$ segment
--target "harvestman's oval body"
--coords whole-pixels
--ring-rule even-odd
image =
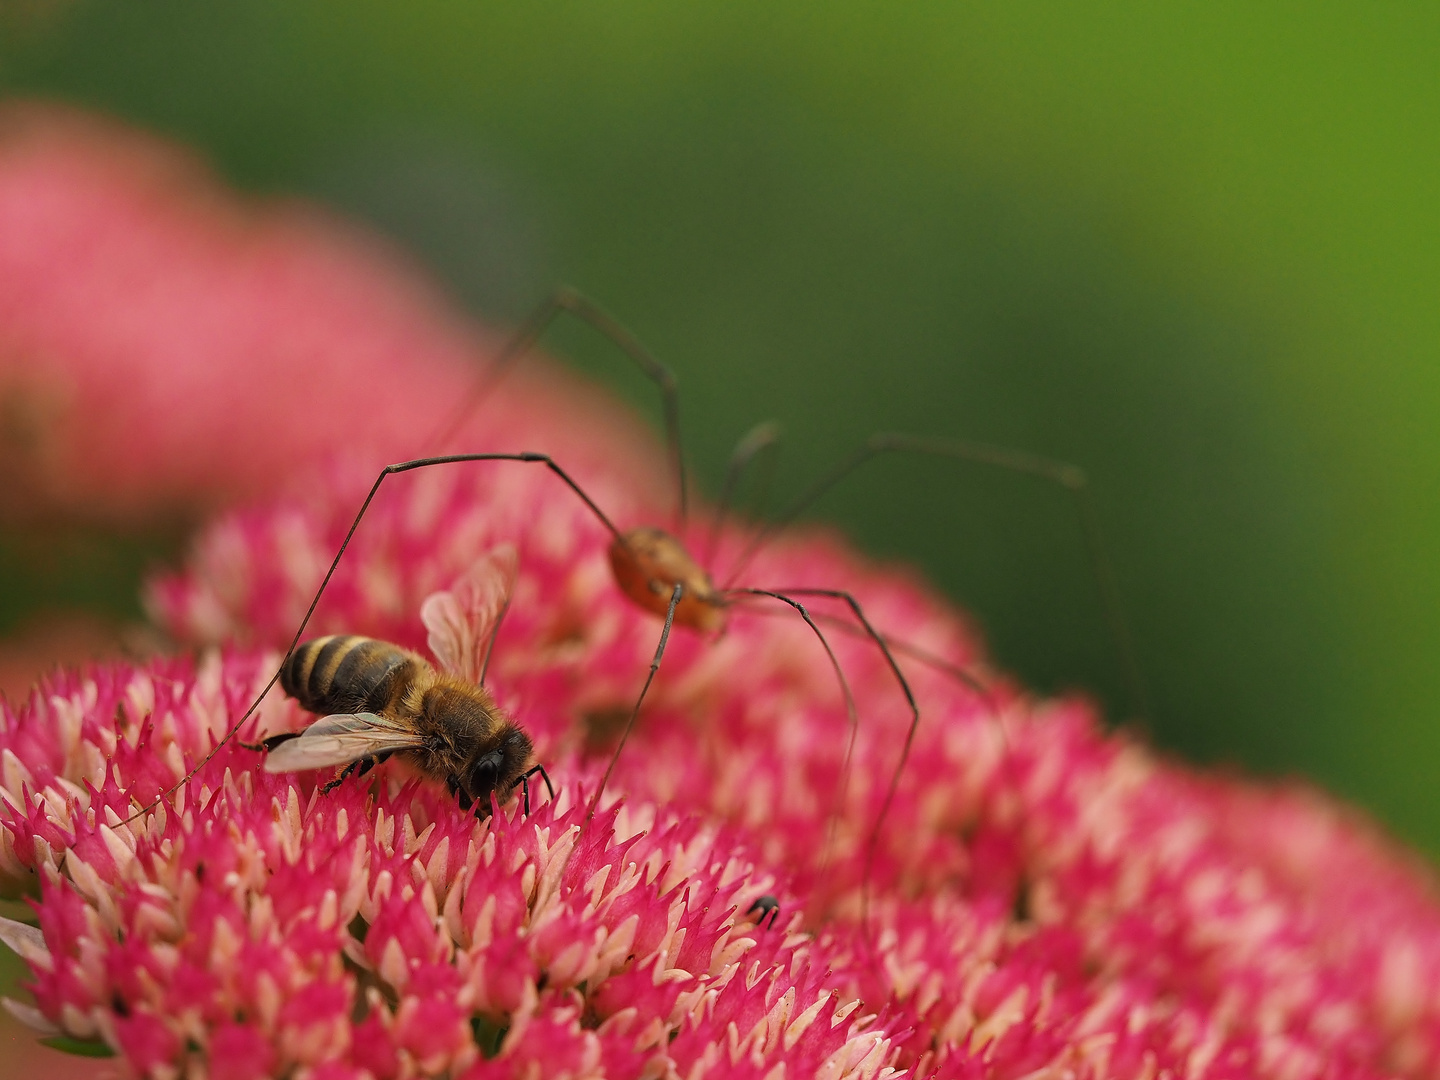
[[[674,623],[702,631],[717,632],[725,628],[726,614],[723,598],[715,591],[710,577],[677,539],[663,530],[651,527],[640,527],[628,531],[613,540],[608,550],[609,561],[617,584],[624,594],[641,607],[663,617],[669,608],[671,595],[676,585],[684,587],[681,598],[674,610]]]

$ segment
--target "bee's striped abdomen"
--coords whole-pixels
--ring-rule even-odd
[[[409,684],[416,661],[410,654],[390,643],[360,636],[333,635],[308,641],[299,645],[282,671],[281,687],[306,709],[319,714],[362,712],[380,712],[390,704],[397,688]]]

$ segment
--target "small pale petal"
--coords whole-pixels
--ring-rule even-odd
[[[29,963],[49,969],[52,963],[49,949],[40,928],[0,916],[0,941]]]
[[[44,1037],[53,1037],[61,1034],[61,1029],[50,1021],[34,1006],[6,997],[0,997],[0,1004],[13,1018],[26,1027]]]

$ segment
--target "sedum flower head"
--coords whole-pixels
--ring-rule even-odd
[[[153,608],[181,637],[247,637],[249,645],[203,659],[60,676],[4,721],[4,874],[40,886],[40,934],[27,940],[39,1021],[115,1049],[138,1074],[448,1076],[955,1076],[1425,1077],[1440,1065],[1440,913],[1429,877],[1351,813],[1300,786],[1270,788],[1192,771],[1099,726],[1083,702],[1037,700],[999,682],[989,694],[904,656],[924,714],[919,737],[872,861],[866,847],[910,716],[874,643],[827,625],[861,717],[846,783],[847,711],[825,654],[799,619],[739,609],[718,641],[678,631],[600,814],[583,820],[621,708],[634,698],[659,627],[609,583],[602,532],[543,471],[514,466],[442,470],[393,488],[327,595],[315,632],[342,628],[424,648],[418,601],[503,538],[519,547],[521,574],[490,672],[495,696],[530,731],[559,791],[524,815],[514,800],[485,822],[464,813],[440,787],[389,764],[320,795],[321,775],[265,776],[259,753],[230,744],[174,799],[127,826],[122,820],[185,773],[261,686],[351,512],[338,488],[224,517],[202,535],[188,568],[153,585]],[[867,566],[830,539],[791,539],[756,560],[757,581],[846,581],[876,624],[983,670],[964,625],[911,581]],[[279,699],[264,706],[247,738],[305,724],[298,707]],[[781,900],[774,923],[751,907],[764,894]]]
[[[40,886],[39,933],[10,924],[7,931],[32,965],[36,1010],[25,1018],[110,1047],[138,1074],[164,1076],[206,1070],[211,1077],[411,1075],[627,1075],[651,1068],[774,1067],[832,1076],[875,1076],[891,1054],[889,1042],[827,988],[809,936],[758,930],[742,913],[769,883],[733,830],[646,803],[611,809],[586,822],[569,789],[527,817],[503,812],[481,824],[443,791],[419,781],[319,794],[314,786],[259,772],[256,752],[228,746],[177,797],[128,825],[123,819],[219,733],[264,676],[259,656],[211,654],[195,669],[188,662],[60,676],[37,691],[26,711],[6,716],[4,874],[12,884],[32,879]]]

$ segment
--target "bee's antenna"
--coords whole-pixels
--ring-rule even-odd
[[[1091,566],[1109,630],[1121,664],[1135,716],[1142,724],[1150,717],[1149,697],[1100,527],[1086,473],[1078,466],[1020,451],[983,443],[883,432],[872,435],[865,443],[808,488],[786,509],[756,535],[731,568],[726,586],[734,582],[764,544],[830,489],[870,459],[887,452],[914,453],[956,459],[1039,477],[1058,485],[1074,495]]]
[[[652,662],[645,680],[620,739],[597,789],[591,800],[582,824],[588,824],[598,808],[600,799],[636,721],[641,707],[661,663],[672,625],[676,608],[680,601],[683,591],[683,584],[676,582],[671,595],[663,627]]]
[[[461,454],[415,459],[386,466],[381,470],[361,505],[286,651],[277,669],[257,696],[216,745],[184,776],[150,803],[131,814],[125,821],[129,823],[151,811],[163,800],[193,779],[240,730],[276,683],[293,655],[327,587],[366,513],[386,478],[392,475],[434,466],[477,461],[512,461],[543,464],[572,490],[617,540],[622,538],[618,529],[576,481],[548,455],[530,452]]]
[[[817,875],[823,877],[833,850],[840,816],[848,799],[848,791],[853,755],[859,726],[857,709],[852,691],[831,645],[807,607],[791,597],[767,590],[746,588],[731,590],[730,595],[735,595],[771,598],[788,605],[797,611],[815,634],[824,648],[843,694],[849,727],[849,733],[841,773],[841,780],[836,796],[835,811],[831,814],[821,865]]]
[[[876,818],[866,850],[861,900],[862,927],[869,938],[869,910],[871,883],[874,861],[884,823],[890,810],[920,722],[920,711],[914,693],[894,657],[884,637],[877,632],[866,616],[860,604],[851,593],[841,590],[804,587],[777,589],[767,594],[779,596],[818,596],[841,600],[848,606],[868,636],[880,649],[905,698],[912,717],[902,749],[880,810]],[[747,593],[753,590],[727,589],[726,594]]]
[[[772,467],[781,434],[780,424],[772,420],[758,423],[742,437],[733,450],[714,510],[703,565],[707,572],[713,564],[721,529],[742,474],[755,458],[768,450],[767,461]],[[764,479],[766,489],[772,469],[767,469]]]
[[[577,318],[608,339],[630,358],[647,378],[657,385],[661,393],[668,451],[677,489],[677,524],[683,528],[688,512],[687,482],[680,430],[678,384],[674,373],[652,355],[638,338],[597,304],[572,287],[561,287],[540,305],[501,350],[482,378],[440,432],[427,446],[444,449],[458,433],[476,407],[483,401],[514,365],[534,347],[552,324],[564,313]]]

